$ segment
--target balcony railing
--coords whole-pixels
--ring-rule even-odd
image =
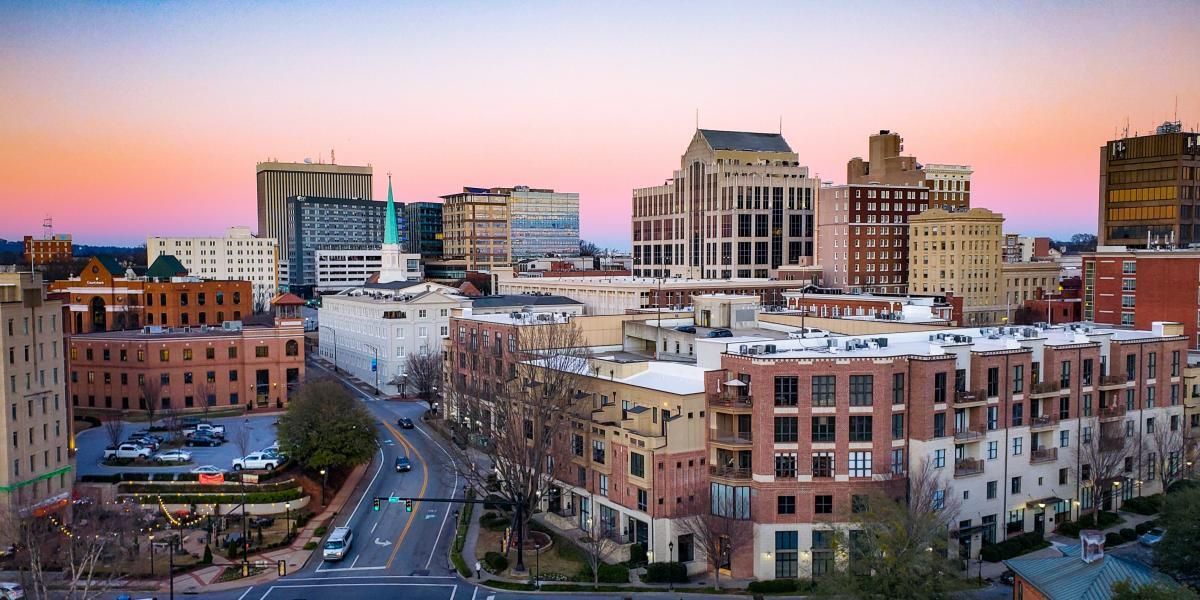
[[[955,440],[960,441],[967,441],[981,439],[986,435],[986,430],[981,424],[956,431],[954,435]]]
[[[954,470],[954,477],[960,477],[974,475],[984,472],[984,461],[981,459],[966,458],[955,461]]]
[[[961,404],[959,405],[986,402],[987,398],[987,394],[985,389],[980,389],[976,390],[956,390],[954,399],[956,404]]]
[[[1051,396],[1066,392],[1063,390],[1069,390],[1069,388],[1064,387],[1060,381],[1048,381],[1033,384],[1030,391],[1032,396]]]
[[[1052,462],[1057,460],[1058,448],[1053,447],[1051,448],[1041,448],[1033,450],[1031,454],[1030,461],[1032,463]]]
[[[1100,377],[1099,384],[1101,387],[1110,386],[1123,386],[1130,380],[1126,374],[1115,374],[1113,375],[1107,375]]]
[[[748,480],[752,479],[752,469],[748,468],[726,467],[710,466],[710,475],[714,477],[730,480]]]
[[[735,394],[722,393],[711,397],[710,404],[713,408],[720,408],[742,410],[748,410],[752,408],[753,403],[752,397],[748,395],[743,396]]]
[[[1118,436],[1101,436],[1098,441],[1099,448],[1103,451],[1118,451],[1124,449],[1126,445],[1126,442],[1125,438]]]
[[[1031,417],[1029,426],[1031,430],[1045,429],[1057,426],[1059,420],[1057,416],[1051,415],[1039,416]]]
[[[752,435],[750,431],[739,431],[711,430],[710,437],[711,441],[722,444],[729,445],[748,445],[752,443]]]
[[[1126,406],[1122,403],[1116,403],[1108,406],[1101,407],[1098,412],[1098,415],[1101,420],[1106,420],[1119,419],[1125,416],[1126,412]]]

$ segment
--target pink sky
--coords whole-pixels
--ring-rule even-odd
[[[400,200],[427,200],[469,186],[534,185],[581,193],[583,236],[604,245],[628,248],[631,189],[670,177],[692,133],[697,108],[704,128],[775,131],[782,116],[784,134],[804,164],[827,180],[843,182],[848,158],[866,153],[867,136],[878,129],[898,130],[921,162],[967,163],[975,167],[973,203],[1005,213],[1008,231],[1062,236],[1095,230],[1098,149],[1126,119],[1142,133],[1173,115],[1175,99],[1188,129],[1200,120],[1200,14],[1190,2],[1143,4],[858,3],[833,10],[810,4],[635,3],[307,4],[108,3],[7,7],[0,23],[0,238],[39,233],[44,216],[82,243],[141,243],[147,235],[214,234],[233,224],[255,225],[255,161],[318,159],[335,147],[339,164],[374,164],[377,197],[383,197],[389,169]]]

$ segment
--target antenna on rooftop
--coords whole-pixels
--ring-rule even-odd
[[[336,164],[335,149],[331,147],[331,164]]]
[[[42,227],[43,229],[43,238],[48,240],[52,238],[53,221],[51,216],[47,216],[43,221]]]

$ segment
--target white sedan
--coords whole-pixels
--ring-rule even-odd
[[[213,465],[202,465],[204,466],[199,466],[191,470],[191,473],[196,474],[207,474],[209,475],[222,474],[226,472],[225,470]]]
[[[189,462],[192,458],[191,453],[181,450],[169,450],[154,455],[154,460],[159,463],[183,462],[184,463]]]

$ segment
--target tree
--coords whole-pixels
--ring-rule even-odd
[[[406,356],[405,373],[405,386],[413,388],[421,399],[427,403],[431,410],[436,398],[436,392],[441,387],[443,371],[442,356],[440,352],[424,347],[418,351],[410,353]]]
[[[103,424],[105,433],[109,442],[109,447],[118,447],[123,439],[124,423],[120,416],[108,416]]]
[[[1145,438],[1145,451],[1153,456],[1156,475],[1160,478],[1164,492],[1184,476],[1184,461],[1185,439],[1181,425],[1173,429],[1166,423],[1157,423],[1154,432]]]
[[[752,549],[754,540],[753,525],[750,516],[749,497],[736,497],[732,494],[719,496],[715,498],[706,493],[707,501],[703,505],[707,508],[699,514],[685,517],[679,521],[679,532],[684,535],[691,534],[696,548],[704,553],[708,567],[714,572],[716,588],[720,588],[720,570],[731,565],[734,556]]]
[[[1113,582],[1111,600],[1196,600],[1197,595],[1185,587],[1160,583],[1146,583],[1135,586],[1127,580]]]
[[[362,404],[354,400],[344,387],[331,380],[319,380],[304,384],[292,399],[285,414],[279,419],[278,430],[280,446],[283,453],[311,469],[352,467],[369,461],[377,449],[377,432],[374,419]]]
[[[585,552],[585,563],[590,569],[592,576],[594,589],[598,589],[600,568],[614,554],[618,547],[616,543],[606,538],[606,533],[598,519],[589,517],[585,527],[585,535],[578,539],[579,544]],[[597,506],[593,501],[591,506]]]
[[[1196,518],[1195,510],[1200,504],[1200,486],[1194,486],[1168,494],[1164,498],[1158,525],[1167,531],[1161,541],[1154,546],[1155,564],[1163,571],[1176,576],[1186,576],[1194,578],[1200,573],[1200,519]]]
[[[1105,499],[1113,498],[1114,491],[1124,475],[1124,458],[1136,450],[1136,443],[1133,438],[1124,436],[1124,432],[1116,429],[1106,431],[1096,419],[1091,419],[1084,426],[1091,426],[1093,432],[1090,437],[1081,436],[1080,442],[1076,446],[1076,463],[1079,469],[1078,478],[1080,482],[1091,482],[1093,490],[1092,514],[1099,511]],[[1115,398],[1109,402],[1120,402]]]
[[[247,425],[247,423],[243,423],[233,434],[230,440],[238,450],[242,457],[247,456],[251,451],[251,444],[252,438],[250,429]]]
[[[182,429],[181,420],[180,409],[172,403],[169,403],[161,409],[163,426],[173,439],[179,439],[181,427]]]
[[[570,466],[570,446],[566,424],[576,407],[576,391],[587,368],[586,342],[578,325],[567,319],[517,326],[508,349],[495,348],[494,352],[508,362],[508,369],[490,369],[491,357],[474,352],[450,358],[471,364],[470,378],[459,372],[449,382],[447,414],[455,419],[455,436],[479,435],[486,440],[479,454],[469,445],[450,444],[451,466],[473,488],[484,494],[490,476],[499,480],[498,496],[518,507],[517,538],[523,540],[537,499],[547,493],[555,477]],[[523,569],[523,550],[519,544],[516,568]]]
[[[143,380],[139,383],[139,389],[141,396],[141,408],[145,413],[150,427],[153,427],[162,395],[162,385],[160,380],[150,375],[146,375]]]
[[[215,386],[206,379],[194,385],[194,396],[200,404],[201,408],[201,416],[207,422],[211,408],[210,398],[215,399]]]
[[[581,239],[579,242],[579,256],[594,256],[600,253],[601,249],[594,243]]]
[[[866,495],[847,517],[849,531],[845,536],[837,535],[838,554],[848,559],[848,569],[836,569],[821,581],[822,592],[864,599],[921,599],[946,597],[957,577],[958,565],[949,558],[949,530],[961,506],[951,488],[938,476],[938,472],[927,459],[909,474],[907,498],[893,498],[881,492]]]

